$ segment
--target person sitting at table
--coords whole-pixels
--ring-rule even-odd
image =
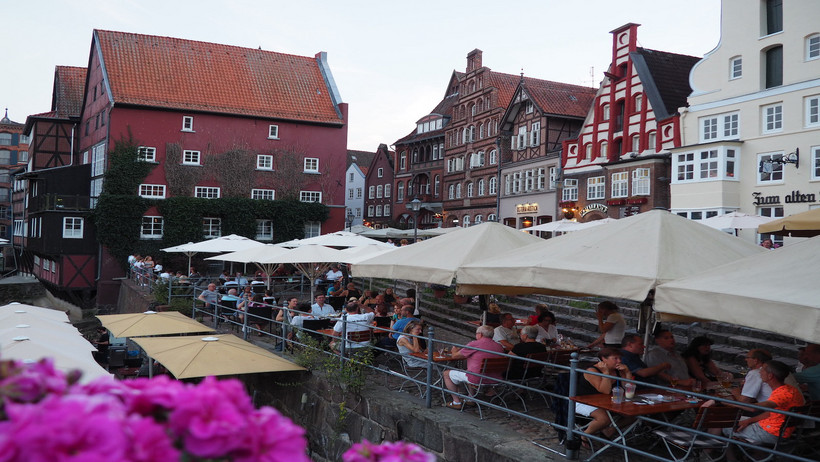
[[[378,298],[379,292],[376,290],[365,291],[365,295],[360,298],[360,305],[367,308],[373,309],[377,306],[379,302]]]
[[[340,337],[344,326],[346,322],[346,332],[349,338],[350,332],[358,332],[369,331],[375,315],[373,312],[367,313],[360,313],[360,307],[358,303],[354,301],[346,304],[345,309],[347,314],[346,319],[339,319],[333,327],[334,337]],[[349,341],[345,347],[349,349],[351,348],[355,349],[367,347],[370,344],[366,343]],[[335,341],[330,344],[331,349],[337,346]]]
[[[701,381],[705,387],[707,382],[716,381],[720,376],[721,372],[711,357],[711,346],[714,342],[706,336],[698,336],[692,340],[682,355],[686,361],[690,377]]]
[[[802,351],[799,356],[800,361],[804,366],[802,370],[795,374],[796,381],[806,386],[810,399],[815,400],[820,400],[820,345],[813,343],[808,343]]]
[[[458,386],[468,381],[475,384],[482,380],[485,384],[493,381],[474,375],[481,374],[483,359],[497,357],[492,352],[504,353],[503,347],[492,340],[493,328],[489,326],[479,326],[475,334],[476,339],[470,342],[463,348],[452,347],[452,359],[467,359],[467,371],[448,369],[443,375],[446,388],[451,392],[452,401],[446,404],[446,407],[454,409],[461,410],[463,405],[459,397],[455,394],[458,390]],[[486,374],[487,376],[499,379],[503,378],[499,374]],[[479,348],[491,352],[479,351],[473,348]]]
[[[519,343],[519,336],[514,327],[515,323],[515,319],[511,313],[505,313],[500,316],[500,325],[494,328],[493,340],[500,344],[504,349],[504,350],[508,352],[512,350],[515,344]]]
[[[211,283],[207,286],[207,290],[202,291],[202,292],[198,297],[198,299],[204,302],[206,310],[211,310],[215,309],[219,299],[219,294],[216,289],[216,284]]]
[[[423,324],[419,321],[409,321],[405,327],[403,333],[399,337],[396,343],[399,352],[403,360],[408,367],[415,368],[422,368],[427,366],[427,362],[423,359],[413,356],[412,353],[424,353],[425,349],[421,347],[420,338],[423,334]]]
[[[543,313],[549,310],[546,304],[538,304],[534,306],[535,314],[528,317],[527,325],[534,325],[538,324],[538,319],[542,313]]]
[[[766,362],[760,369],[761,380],[771,388],[772,392],[766,401],[757,403],[758,406],[775,409],[781,411],[787,411],[793,407],[804,405],[804,399],[799,389],[784,383],[790,371],[788,366],[779,361],[772,360]],[[785,421],[785,415],[768,411],[752,417],[742,417],[734,433],[728,428],[723,429],[724,435],[742,439],[755,444],[773,445],[779,438],[781,428]],[[783,430],[783,438],[789,438],[795,429],[790,427]],[[727,454],[728,460],[736,460],[730,450]]]
[[[392,287],[387,287],[384,292],[384,300],[389,306],[394,307],[401,307],[398,303],[398,299],[396,296]]]
[[[491,325],[492,327],[496,327],[501,325],[501,311],[499,306],[495,303],[490,303],[487,310],[482,313],[481,325]]]
[[[654,366],[650,367],[641,359],[641,355],[644,353],[645,347],[644,341],[640,335],[636,333],[625,334],[623,341],[623,345],[621,349],[621,361],[629,369],[630,373],[634,375],[636,380],[652,384],[657,383],[659,374],[670,369],[672,365],[668,362],[663,362]]]
[[[379,343],[386,348],[391,348],[395,346],[401,332],[403,332],[407,324],[412,321],[421,321],[417,318],[413,317],[412,313],[413,311],[413,307],[405,304],[400,311],[402,317],[389,328],[395,332]]]
[[[646,364],[650,367],[658,366],[664,363],[669,363],[671,367],[667,370],[661,371],[657,374],[660,384],[676,386],[681,385],[687,387],[691,387],[695,380],[689,377],[688,369],[685,360],[676,350],[676,343],[675,338],[671,331],[667,329],[658,329],[654,334],[654,346],[650,348],[646,355],[645,360]]]
[[[355,286],[354,282],[347,283],[346,289],[342,292],[341,296],[342,296],[347,300],[351,298],[356,298],[357,300],[361,298],[362,294]]]
[[[345,290],[342,286],[341,280],[333,281],[333,284],[328,286],[326,293],[326,297],[338,297],[342,296]]]
[[[331,305],[325,303],[325,295],[320,294],[316,296],[316,303],[311,306],[311,314],[315,316],[324,317],[329,316],[335,314],[335,311]]]
[[[536,341],[538,331],[535,326],[524,326],[519,334],[520,342],[516,343],[511,349],[510,354],[521,357],[525,357],[531,354],[547,352],[546,345]],[[521,360],[513,360],[510,366],[507,377],[509,379],[519,379],[523,377],[526,366],[526,362]],[[527,378],[541,375],[541,367],[531,369]]]
[[[769,385],[763,382],[760,374],[762,366],[767,362],[772,360],[772,355],[767,351],[763,349],[751,349],[745,356],[745,361],[749,370],[745,377],[742,389],[737,388],[730,389],[735,400],[744,403],[757,403],[765,401],[771,394],[772,390]]]
[[[604,346],[598,353],[599,362],[587,369],[588,372],[596,372],[607,375],[604,377],[586,373],[582,374],[583,380],[578,380],[576,394],[580,396],[598,393],[605,394],[611,394],[614,387],[619,378],[632,380],[633,376],[627,365],[622,362],[622,351]],[[606,411],[586,404],[575,402],[575,409],[576,413],[593,419],[585,430],[586,434],[592,435],[602,431],[607,438],[611,438],[615,433],[616,429],[609,427],[612,423]],[[582,437],[582,444],[588,449],[590,448],[589,439]]]
[[[538,322],[535,326],[538,331],[537,341],[543,343],[548,346],[550,346],[557,340],[558,334],[557,328],[555,324],[555,315],[549,311],[544,311],[539,315]]]
[[[403,305],[410,305],[415,307],[416,293],[415,289],[410,288],[405,291],[405,297],[398,302]],[[413,316],[420,317],[420,314],[418,310],[414,308]]]
[[[624,317],[619,311],[619,307],[614,303],[610,301],[602,301],[597,308],[596,313],[599,329],[601,333],[598,338],[588,345],[589,349],[601,345],[612,348],[621,348],[626,328],[626,323]]]

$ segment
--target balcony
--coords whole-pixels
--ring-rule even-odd
[[[46,211],[86,211],[91,209],[89,196],[69,195],[45,194],[32,198],[31,212]]]

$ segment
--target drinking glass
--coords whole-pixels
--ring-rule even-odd
[[[731,387],[732,383],[733,376],[730,372],[725,372],[720,374],[719,380],[722,387],[727,390]]]
[[[701,393],[702,391],[702,385],[701,381],[697,380],[696,379],[693,383],[692,387],[692,391],[696,393]]]
[[[676,388],[678,381],[678,379],[674,377],[671,377],[670,380],[670,384],[672,388]]]

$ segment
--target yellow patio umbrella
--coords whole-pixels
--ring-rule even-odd
[[[135,337],[161,335],[211,332],[215,330],[175,311],[167,312],[158,312],[149,311],[142,313],[135,313],[111,315],[102,315],[96,316],[106,328],[116,337]]]
[[[163,337],[146,337],[133,339],[150,357],[155,359],[164,366],[178,379],[256,373],[306,370],[305,369],[270,352],[230,334],[209,336]]]
[[[820,208],[792,215],[763,224],[758,227],[758,234],[771,234],[798,237],[811,237],[820,235]]]

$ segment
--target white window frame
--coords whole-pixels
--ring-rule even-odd
[[[254,188],[251,192],[251,199],[262,200],[275,200],[275,189],[258,189]]]
[[[820,180],[820,146],[813,146],[810,148],[811,156],[811,180]]]
[[[757,212],[758,215],[770,218],[777,219],[784,217],[784,206],[764,206],[762,207],[758,207]],[[762,242],[765,239],[771,239],[773,243],[779,246],[783,246],[783,236],[768,234],[760,234],[758,237],[758,244]]]
[[[494,176],[489,179],[488,192],[489,195],[496,195],[497,193],[497,177]]]
[[[221,197],[221,187],[199,186],[195,186],[194,197],[200,198],[211,199],[217,199]]]
[[[384,198],[391,198],[391,192],[392,194],[391,188],[392,190],[391,184],[385,184],[384,187]]]
[[[484,196],[485,194],[486,189],[485,188],[486,186],[484,178],[482,178],[477,181],[477,195],[480,196]]]
[[[673,175],[672,184],[718,181],[737,181],[740,148],[732,145],[722,145],[691,152],[680,153],[672,155],[672,169]]]
[[[374,215],[374,209],[375,209],[374,205],[368,205],[367,212],[367,216],[369,217],[373,217]]]
[[[812,127],[816,127],[820,126],[820,95],[814,95],[805,98],[805,125],[807,128]]]
[[[562,194],[562,202],[573,201],[578,201],[578,179],[566,179],[563,181]]]
[[[554,191],[557,187],[557,185],[559,170],[557,166],[553,167],[549,167],[549,189]]]
[[[382,206],[381,204],[377,204],[375,207],[375,216],[377,217],[381,217],[382,215]]]
[[[397,195],[396,199],[399,203],[400,202],[404,200],[404,182],[400,181],[397,186]]]
[[[767,105],[761,107],[761,123],[762,121],[761,133],[764,134],[778,133],[783,131],[783,103],[777,103],[775,104]]]
[[[363,196],[363,188],[361,187],[357,187],[356,190],[356,198],[361,199]]]
[[[84,230],[84,219],[81,217],[63,217],[63,221],[62,236],[65,239],[82,239]],[[37,230],[32,230],[33,233]]]
[[[322,192],[318,191],[300,191],[300,202],[314,202],[321,203],[322,199]]]
[[[517,146],[517,150],[524,150],[527,146],[527,129],[526,125],[519,127],[518,133]]]
[[[407,159],[405,150],[403,151],[400,156],[400,170],[406,170],[406,159]]]
[[[273,155],[257,155],[257,164],[256,166],[257,170],[264,170],[268,171],[273,170]]]
[[[255,240],[269,241],[273,240],[274,235],[273,230],[273,220],[265,219],[256,219],[256,233]]]
[[[474,184],[473,182],[468,182],[466,186],[466,197],[470,198],[474,197],[474,193],[475,189]]]
[[[304,160],[304,173],[319,173],[319,158],[305,157]]]
[[[141,221],[140,232],[140,239],[162,239],[164,227],[164,218],[161,216],[143,216]],[[158,232],[156,231],[158,226]]]
[[[279,139],[279,126],[277,125],[269,125],[269,128],[268,139],[277,140]]]
[[[182,121],[182,127],[181,131],[188,132],[194,132],[194,120],[193,116],[183,116]]]
[[[184,165],[201,165],[201,155],[200,151],[194,150],[183,150],[182,163]]]
[[[637,168],[632,171],[632,190],[634,196],[649,196],[651,187],[650,176],[650,168]]]
[[[806,51],[805,58],[807,61],[816,59],[820,58],[820,34],[812,34],[806,38]]]
[[[203,217],[202,223],[203,229],[203,235],[205,239],[214,238],[218,238],[222,236],[222,223],[221,218],[211,217]]]
[[[166,196],[166,185],[156,184],[140,184],[138,190],[138,196],[149,199],[164,199]]]
[[[354,188],[348,188],[348,199],[354,199]]]
[[[380,199],[383,198],[383,185],[377,185],[376,188],[376,198]]]
[[[376,186],[372,185],[368,187],[368,199],[374,199],[375,197],[375,187]]]
[[[700,119],[700,126],[701,140],[705,142],[706,141],[712,141],[718,138],[718,116],[710,116],[708,117],[704,117]]]
[[[758,171],[757,176],[757,185],[775,184],[780,184],[784,183],[784,173],[783,164],[777,163],[772,163],[772,173],[766,173]],[[784,153],[782,152],[774,152],[758,154],[757,165],[761,165],[761,162],[771,159],[783,158]],[[768,175],[768,178],[764,176]]]
[[[610,117],[610,107],[608,103],[606,103],[602,105],[601,109],[602,121],[609,121]]]
[[[600,200],[605,199],[606,191],[605,176],[597,176],[588,178],[587,179],[587,200]]]
[[[496,165],[498,161],[497,151],[498,150],[494,149],[490,151],[489,158],[489,164],[492,165]]]
[[[708,150],[702,150],[697,152],[697,157],[696,161],[697,165],[697,175],[700,180],[707,180],[719,178],[720,172],[720,167],[719,154],[717,149],[712,149]]]
[[[735,56],[729,60],[729,80],[733,80],[738,79],[742,77],[742,56]]]
[[[156,162],[156,148],[154,147],[143,146],[139,146],[137,150],[138,156],[138,160],[149,162]]]
[[[456,190],[455,194],[456,199],[461,199],[462,197],[462,185],[461,183],[457,183],[456,186],[455,190]]]
[[[309,221],[304,224],[305,233],[304,238],[316,237],[321,235],[321,222],[317,221]]]
[[[389,204],[385,204],[383,207],[383,216],[388,217],[392,216],[391,215],[391,205]]]
[[[536,147],[540,145],[540,134],[541,136],[540,127],[540,122],[533,122],[532,126],[532,130],[530,134],[530,144],[532,147]]]
[[[677,178],[672,182],[690,182],[695,180],[695,153],[692,152],[678,154],[676,155],[673,167],[673,171],[676,172]]]
[[[611,179],[611,198],[625,198],[629,195],[628,191],[629,181],[629,172],[617,172],[612,174]]]
[[[377,178],[382,178],[383,176],[384,169],[382,168],[378,168],[377,171]]]

